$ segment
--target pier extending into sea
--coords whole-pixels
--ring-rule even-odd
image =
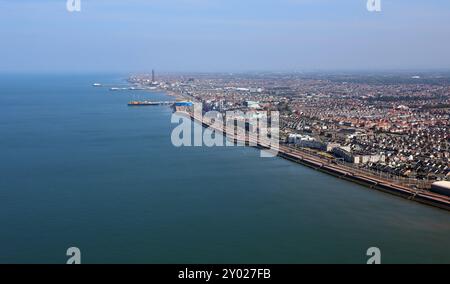
[[[128,103],[128,106],[150,106],[167,105],[172,105],[176,102],[170,101],[132,101]]]

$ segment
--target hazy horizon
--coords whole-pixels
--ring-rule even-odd
[[[382,11],[377,14],[366,10],[366,0],[281,0],[277,1],[261,0],[240,1],[236,0],[134,0],[130,1],[108,0],[81,0],[81,12],[68,13],[65,0],[23,1],[12,1],[0,0],[0,35],[3,39],[0,48],[0,73],[24,73],[87,72],[132,73],[149,72],[152,68],[162,72],[212,72],[216,73],[273,72],[307,72],[334,71],[339,72],[418,71],[450,71],[450,2],[442,0],[423,1],[415,0],[382,0]]]

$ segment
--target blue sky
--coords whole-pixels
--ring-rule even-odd
[[[366,0],[95,0],[81,0],[82,12],[69,14],[66,9],[66,0],[0,0],[0,72],[145,72],[153,68],[163,71],[256,71],[331,70],[428,69],[450,69],[450,0],[382,0],[382,13],[371,13],[366,10]]]

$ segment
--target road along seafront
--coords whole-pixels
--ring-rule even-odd
[[[187,111],[177,111],[176,113],[182,115],[187,116],[194,122],[201,124],[204,128],[208,128],[230,139],[234,142],[253,147],[266,151],[274,155],[311,168],[324,173],[329,174],[341,179],[357,183],[371,189],[391,194],[413,201],[450,211],[450,197],[433,193],[425,190],[417,189],[395,183],[394,181],[375,176],[360,170],[359,171],[344,165],[337,164],[325,159],[314,156],[307,152],[284,145],[280,145],[274,150],[270,142],[260,137],[256,138],[243,134],[244,136],[236,134],[228,135],[226,127],[220,128],[210,122],[205,121],[202,115]]]

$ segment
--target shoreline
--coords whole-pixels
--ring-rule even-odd
[[[286,146],[280,145],[278,151],[277,156],[292,162],[302,165],[347,181],[353,182],[371,189],[397,196],[405,199],[448,211],[450,211],[450,197],[420,190],[416,190],[405,186],[399,185],[383,179],[372,177],[369,175],[360,174],[342,167],[330,163],[296,149],[290,149]],[[179,112],[188,115],[192,121],[199,123],[205,128],[209,128],[221,133],[223,136],[227,137],[226,130],[217,128],[196,117],[192,114],[187,112]],[[258,141],[248,141],[247,137],[241,139],[235,136],[234,143],[239,142],[254,148],[263,149],[267,149],[271,148]]]

